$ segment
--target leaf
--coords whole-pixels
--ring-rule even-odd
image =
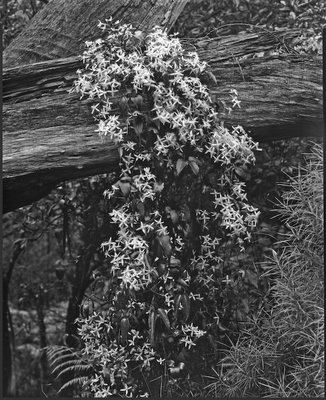
[[[149,328],[149,336],[150,342],[153,347],[155,347],[155,324],[157,315],[156,314],[154,310],[155,309],[152,309],[149,314],[148,320]]]
[[[223,332],[227,330],[228,329],[224,327],[221,323],[220,321],[218,324],[219,331],[220,330]]]
[[[74,360],[74,363],[64,369],[63,368],[57,376],[57,378],[58,378],[62,377],[64,374],[72,372],[81,372],[81,371],[85,372],[89,372],[92,367],[89,365],[82,363],[81,360],[77,359],[78,360]]]
[[[151,125],[152,126],[149,126],[147,130],[149,131],[147,132],[151,132],[156,133],[158,132],[158,130],[155,126]]]
[[[235,167],[235,172],[237,176],[241,178],[245,181],[248,181],[250,179],[251,175],[246,171],[242,168],[238,167],[236,169]]]
[[[141,108],[141,107],[143,103],[143,97],[139,94],[136,96],[131,98],[131,100],[136,107]]]
[[[191,156],[189,156],[188,159],[189,162],[193,162],[199,165],[202,165],[202,163],[198,158]]]
[[[139,136],[142,134],[143,130],[143,125],[144,125],[142,121],[139,121],[135,123],[134,126],[135,133]]]
[[[246,273],[246,278],[248,282],[249,283],[257,289],[258,289],[258,278],[257,274],[250,270],[247,270]]]
[[[183,159],[179,158],[177,161],[176,166],[176,170],[178,176],[186,166],[189,163]]]
[[[181,301],[181,294],[177,294],[174,299],[174,320],[177,321],[177,317],[179,312],[179,309]]]
[[[182,310],[183,316],[185,323],[188,320],[190,312],[190,303],[189,296],[187,294],[183,294],[182,296],[181,294],[181,303],[183,307]]]
[[[131,178],[129,177],[123,177],[118,181],[118,185],[124,197],[128,196],[130,192],[131,188]]]
[[[151,270],[151,266],[148,258],[148,251],[144,256],[144,261],[145,265],[148,270]]]
[[[164,182],[155,182],[154,187],[154,192],[156,193],[158,193],[162,192],[163,188],[164,190]]]
[[[273,249],[271,249],[272,254],[274,261],[278,264],[279,262],[277,252]]]
[[[164,286],[166,291],[168,292],[173,288],[174,284],[171,280],[167,281]]]
[[[179,278],[178,278],[177,282],[182,286],[185,288],[189,287],[188,286],[188,284],[183,280],[185,279]]]
[[[179,374],[180,373],[180,369],[177,367],[171,367],[170,366],[169,371],[172,376],[175,376]]]
[[[207,72],[207,73],[210,79],[216,84],[217,84],[217,81],[215,75],[210,71]]]
[[[79,384],[81,385],[89,380],[87,376],[83,376],[81,377],[74,378],[65,383],[59,390],[58,393],[59,393],[65,389],[66,388],[70,386]]]
[[[118,103],[119,109],[120,107],[121,113],[122,115],[126,115],[128,112],[129,107],[128,106],[128,101],[127,97],[123,96]]]
[[[160,276],[157,270],[156,269],[152,269],[150,273],[153,280],[154,283],[159,277]]]
[[[76,364],[76,362],[81,362],[78,358],[76,361],[75,355],[70,354],[68,360],[65,360],[63,356],[61,356],[60,360],[59,358],[55,360],[55,364],[58,364],[52,369],[52,373],[55,374],[59,371],[62,371],[71,366]]]
[[[237,309],[236,314],[236,320],[239,327],[244,326],[243,324],[248,320],[247,314],[243,311],[241,309]]]
[[[82,317],[86,318],[90,315],[90,311],[89,302],[86,302],[81,305],[81,309],[80,309]]]
[[[66,388],[66,387],[78,384],[81,384],[87,380],[90,373],[93,369],[92,364],[87,362],[88,361],[82,358],[79,352],[73,351],[69,348],[65,346],[49,346],[45,348],[46,350],[49,363],[52,368],[52,373],[56,375],[56,379],[60,378],[67,381],[67,375],[65,375],[69,373],[73,376],[82,374],[84,376],[80,376],[77,378],[69,379],[59,390],[59,392]]]
[[[142,218],[145,216],[145,207],[144,202],[140,201],[137,204],[137,208],[139,213]]]
[[[49,346],[46,348],[48,360],[50,363],[50,365],[54,365],[57,361],[58,360],[60,360],[60,357],[65,358],[66,358],[66,356],[72,357],[73,353],[73,351],[66,346]]]
[[[163,251],[165,256],[168,258],[171,256],[172,251],[172,247],[170,243],[170,236],[168,235],[161,235],[163,236],[159,236],[158,239]]]
[[[170,267],[180,267],[181,263],[181,260],[176,258],[172,256],[170,260]]]
[[[243,298],[242,300],[241,298],[241,302],[244,308],[245,313],[247,314],[249,313],[249,309],[248,300],[247,298]]]
[[[165,209],[165,210],[168,214],[170,216],[171,220],[174,225],[177,224],[178,220],[179,220],[179,216],[177,211],[172,209],[170,209],[172,208],[167,206]]]
[[[158,274],[159,276],[163,276],[166,273],[167,269],[166,264],[162,263],[160,263],[157,269]]]
[[[190,166],[192,170],[195,175],[198,175],[199,171],[199,167],[197,163],[195,162],[189,162],[189,166]]]
[[[156,126],[158,128],[157,133],[160,128],[162,124],[161,123],[158,119],[153,119],[152,121]],[[152,132],[155,132],[154,129],[150,129],[154,131]]]
[[[159,316],[162,320],[167,329],[170,330],[170,322],[168,317],[166,313],[162,308],[158,308],[158,314]]]
[[[127,339],[129,329],[130,325],[129,319],[125,317],[121,319],[120,323],[121,339],[122,343],[125,343]]]

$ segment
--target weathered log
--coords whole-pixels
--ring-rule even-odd
[[[56,184],[64,180],[110,171],[117,166],[118,154],[114,145],[108,141],[103,144],[95,132],[96,126],[91,115],[89,102],[67,92],[76,76],[74,71],[82,66],[78,58],[69,58],[4,70],[3,149],[4,203],[4,211],[8,211],[37,199]],[[242,101],[240,109],[235,109],[232,114],[223,116],[226,125],[243,125],[258,141],[263,141],[298,136],[317,136],[322,134],[322,75],[321,58],[290,54],[277,54],[272,52],[278,44],[284,42],[284,31],[270,35],[252,34],[215,39],[201,39],[196,42],[186,41],[186,46],[195,46],[199,53],[200,58],[209,62],[218,84],[210,87],[212,95],[221,100],[226,101],[230,100],[229,92],[231,87],[236,88]],[[262,52],[269,54],[262,57],[251,57]]]
[[[48,3],[42,10],[37,13],[28,26],[18,37],[13,40],[5,50],[3,56],[3,67],[11,67],[43,61],[73,56],[81,53],[86,40],[92,40],[98,37],[99,33],[97,26],[99,20],[103,21],[112,16],[113,20],[118,20],[122,23],[128,23],[145,32],[150,30],[157,24],[163,26],[169,30],[179,16],[188,0],[118,0],[56,0]]]
[[[83,50],[85,41],[95,39],[100,34],[97,27],[98,21],[112,17],[114,21],[118,20],[122,23],[129,23],[146,33],[156,25],[164,26],[169,31],[182,11],[188,0],[125,0],[121,1],[107,0],[53,0],[44,7],[33,19],[29,25],[5,50],[3,56],[3,67],[13,67],[18,66],[18,71],[27,71],[26,64],[81,54]],[[6,212],[35,201],[44,196],[52,189],[55,184],[66,179],[87,175],[88,173],[81,174],[78,166],[68,166],[56,164],[59,168],[52,169],[39,167],[44,163],[32,157],[26,171],[22,174],[13,175],[4,181],[3,200],[3,211]],[[34,135],[34,140],[41,138],[40,143],[34,141],[33,152],[27,143],[14,135],[9,136],[19,145],[12,147],[10,143],[6,142],[5,146],[9,151],[6,159],[18,165],[24,158],[21,151],[28,157],[33,154],[45,152],[51,160],[51,153],[46,145],[51,144],[50,136],[43,133],[37,136],[37,128],[34,124],[33,114],[43,118],[42,109],[49,107],[55,100],[51,96],[36,110],[32,104],[25,102],[26,120],[22,119],[23,129]],[[86,160],[86,165],[90,166],[89,174],[95,174],[104,167],[101,160],[92,166]],[[54,122],[49,125],[64,127],[65,117],[53,113]],[[85,156],[92,152],[86,143],[85,151],[79,154],[83,158],[79,165],[83,165]],[[70,133],[74,124],[75,110],[72,110],[71,118],[68,124]],[[13,106],[14,120],[24,112]],[[52,83],[45,78],[44,85],[48,90]],[[14,76],[15,84],[21,85],[22,80]],[[23,84],[21,89],[27,93],[29,89]],[[63,96],[64,108],[66,105],[66,91]],[[12,119],[8,118],[9,125],[13,127]],[[106,159],[105,168],[111,165]],[[59,145],[58,152],[63,154]],[[27,77],[27,82],[33,86],[31,82]],[[54,84],[53,93],[57,92]],[[67,130],[63,127],[62,134]],[[77,123],[77,133],[80,129]],[[27,111],[31,105],[31,111]],[[76,157],[72,156],[76,162]],[[34,172],[39,169],[38,173]]]

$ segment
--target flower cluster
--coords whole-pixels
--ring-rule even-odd
[[[185,347],[191,349],[191,347],[196,345],[197,344],[193,341],[205,335],[205,331],[198,329],[198,327],[194,326],[192,325],[194,324],[184,324],[181,329],[183,336],[180,340],[180,343],[184,343]]]
[[[79,320],[81,337],[85,344],[84,354],[93,358],[96,373],[90,383],[90,390],[97,397],[112,395],[129,396],[135,394],[140,383],[133,378],[129,366],[151,375],[175,360],[179,350],[194,351],[197,339],[205,336],[204,322],[202,329],[193,322],[209,319],[205,296],[218,296],[224,274],[220,267],[222,260],[219,248],[222,241],[235,238],[242,251],[258,218],[258,210],[247,203],[244,185],[235,175],[242,167],[255,161],[254,152],[258,147],[239,125],[230,131],[221,122],[202,77],[207,71],[207,64],[199,60],[197,52],[186,52],[176,35],[170,36],[159,26],[145,37],[129,25],[123,25],[107,20],[98,24],[103,38],[87,43],[83,58],[85,69],[79,72],[73,90],[94,101],[92,112],[98,124],[97,131],[102,138],[108,137],[118,145],[120,156],[120,173],[112,187],[104,193],[112,205],[110,217],[117,234],[101,245],[110,262],[110,280],[114,289],[112,296],[107,298],[111,316],[97,325],[99,315]],[[237,92],[230,90],[232,107],[241,107]],[[196,193],[195,185],[201,187]]]
[[[127,339],[122,343],[119,339],[114,327],[109,318],[105,318],[100,314],[95,312],[86,318],[79,319],[79,334],[84,343],[83,353],[84,357],[92,361],[92,366],[95,371],[93,377],[88,380],[87,385],[95,397],[107,397],[112,396],[131,397],[136,394],[139,397],[148,397],[148,391],[140,389],[128,371],[128,365],[131,361],[140,369],[146,371],[150,365],[158,356],[150,344],[145,340],[138,330],[132,329],[127,333]],[[102,341],[105,336],[106,342]]]

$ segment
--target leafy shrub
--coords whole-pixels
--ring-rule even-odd
[[[311,38],[315,35],[319,35],[326,23],[326,19],[323,0],[276,0],[272,2],[265,0],[232,0],[234,1],[222,0],[218,2],[213,0],[190,0],[174,26],[174,29],[179,32],[181,36],[196,37],[210,35],[219,35],[236,34],[245,30],[264,28],[269,30],[282,28],[299,29],[306,38]],[[321,39],[317,39],[319,43]]]
[[[209,392],[224,396],[296,397],[324,397],[324,321],[323,298],[323,248],[324,244],[323,231],[323,158],[321,146],[315,146],[314,151],[307,158],[306,168],[301,168],[297,177],[291,179],[278,211],[288,228],[283,244],[283,250],[278,254],[273,251],[273,258],[264,265],[265,273],[271,280],[270,294],[266,298],[266,302],[246,332],[242,334],[226,356],[219,364],[213,382],[208,385]]]

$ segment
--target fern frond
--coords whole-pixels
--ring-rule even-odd
[[[48,360],[52,363],[54,361],[55,364],[55,360],[64,355],[73,355],[74,353],[73,351],[66,346],[49,346],[46,348]]]
[[[74,385],[78,385],[78,384],[82,385],[88,381],[88,378],[84,376],[80,377],[74,378],[67,382],[62,386],[61,387],[58,392],[59,393],[63,390],[70,386]]]
[[[73,364],[62,369],[57,376],[57,379],[66,373],[71,372],[75,373],[76,372],[88,372],[93,368],[89,365],[88,365],[77,363],[78,364]]]
[[[87,377],[92,369],[92,365],[88,363],[85,359],[81,357],[80,351],[73,350],[66,346],[50,346],[46,349],[47,353],[49,362],[52,368],[52,374],[55,374],[56,379],[62,378],[62,376],[65,381],[68,378],[69,380],[63,384],[59,391],[59,392],[70,386],[81,384],[85,383],[89,378]],[[75,374],[81,375],[70,379],[67,376],[65,380],[64,374]]]
[[[52,373],[56,373],[58,371],[62,370],[67,367],[75,365],[87,365],[86,363],[79,359],[73,358],[75,359],[64,360],[66,361],[61,362],[57,362],[57,365],[52,369]]]
[[[65,361],[63,360],[67,360],[67,361],[76,359],[75,355],[73,354],[65,354],[63,355],[58,357],[51,362],[51,366],[55,366],[53,365],[59,364],[63,362]]]

